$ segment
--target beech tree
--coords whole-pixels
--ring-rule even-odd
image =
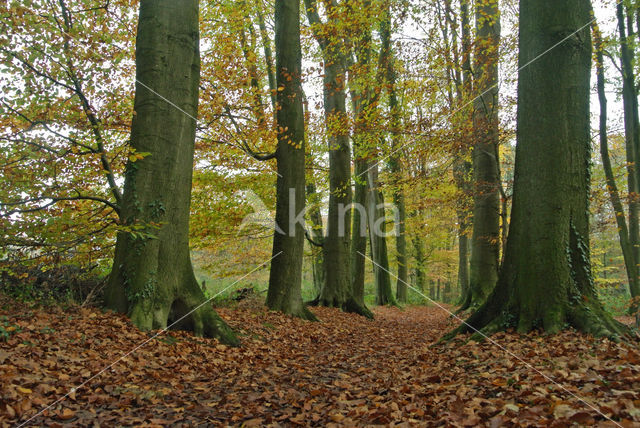
[[[474,304],[481,304],[487,297],[495,285],[498,274],[500,243],[500,187],[498,146],[499,141],[498,94],[498,67],[500,32],[500,18],[497,0],[480,1],[476,6],[476,41],[474,75],[474,93],[477,97],[474,101],[472,162],[474,187],[473,198],[473,230],[471,244],[469,291],[461,309],[465,309]]]
[[[180,321],[177,327],[192,330],[197,334],[218,338],[225,343],[236,344],[237,340],[234,334],[205,301],[205,297],[194,275],[189,252],[189,221],[191,186],[200,76],[198,0],[149,0],[141,3],[136,44],[136,91],[131,136],[131,146],[137,153],[149,153],[145,158],[127,164],[121,210],[121,215],[125,228],[118,233],[113,266],[105,296],[108,306],[131,317],[134,324],[145,330],[163,328],[173,321]]]
[[[269,308],[314,321],[315,317],[304,305],[301,295],[301,285],[304,242],[304,226],[294,219],[305,209],[305,154],[304,121],[301,80],[300,9],[299,0],[275,0],[275,28],[277,104],[277,112],[278,144],[276,154],[278,167],[276,211],[276,230],[274,235],[267,304]]]
[[[628,213],[628,228],[627,233],[619,235],[623,253],[628,245],[630,252],[625,258],[625,262],[631,295],[636,300],[640,299],[640,281],[638,268],[640,261],[640,200],[639,196],[640,188],[640,125],[638,101],[638,96],[633,67],[634,55],[630,39],[633,32],[633,11],[627,8],[626,13],[623,2],[619,2],[616,6],[616,12],[620,45],[620,69],[622,76],[622,94],[624,118],[625,144],[627,163],[627,185],[629,194]],[[638,301],[634,301],[629,309],[633,313],[638,311]]]
[[[589,113],[591,42],[588,24],[591,20],[589,0],[570,0],[565,2],[520,2],[519,62],[517,136],[513,206],[504,262],[495,289],[484,304],[452,334],[477,329],[487,333],[512,326],[523,333],[539,327],[553,334],[568,325],[596,336],[617,336],[626,333],[626,328],[605,311],[596,294],[591,273],[589,247],[589,168],[590,156]]]
[[[350,253],[350,242],[351,236],[349,232],[351,216],[348,208],[352,203],[351,175],[351,159],[348,130],[347,126],[346,91],[347,49],[344,45],[342,38],[327,30],[326,25],[337,24],[339,17],[339,4],[332,0],[326,3],[328,19],[327,24],[321,21],[315,0],[305,0],[306,13],[317,41],[322,51],[324,62],[323,93],[329,155],[329,198],[327,232],[323,244],[323,253],[326,272],[324,285],[315,303],[332,307],[339,307],[346,311],[358,313],[372,318],[372,314],[366,307],[355,300],[351,282]]]

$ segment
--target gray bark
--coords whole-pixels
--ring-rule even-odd
[[[276,153],[278,176],[276,186],[277,195],[275,220],[278,227],[274,234],[272,258],[266,303],[269,308],[306,319],[314,320],[315,316],[304,306],[301,295],[301,285],[304,244],[304,226],[293,219],[305,209],[306,194],[305,190],[305,150],[303,100],[301,81],[301,47],[300,43],[299,0],[275,0],[275,13],[276,82],[278,89],[276,118],[278,130],[278,142]]]
[[[146,152],[151,155],[127,165],[122,208],[122,217],[126,226],[133,230],[118,232],[113,266],[105,296],[107,305],[130,316],[134,324],[145,330],[163,328],[186,315],[177,327],[193,331],[197,334],[218,338],[227,343],[234,344],[238,341],[229,327],[218,317],[209,304],[204,304],[205,297],[194,276],[189,253],[189,213],[196,124],[200,70],[198,18],[198,2],[194,0],[156,0],[141,2],[136,47],[136,90],[130,146],[139,153]],[[161,95],[183,111],[171,105],[157,94]]]
[[[470,279],[471,305],[481,304],[487,297],[495,285],[498,275],[500,240],[500,186],[498,160],[499,129],[498,106],[498,50],[500,38],[500,20],[497,0],[491,0],[476,4],[476,38],[474,91],[478,96],[474,103],[474,114],[473,118],[474,140],[472,151],[473,175],[474,186],[473,229],[471,244]]]

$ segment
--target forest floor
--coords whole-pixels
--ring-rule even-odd
[[[567,332],[551,337],[535,334],[524,336],[500,333],[490,341],[466,343],[461,339],[434,346],[438,338],[456,324],[438,307],[374,308],[375,321],[329,308],[312,308],[322,322],[307,322],[270,312],[254,299],[243,300],[234,308],[218,308],[219,313],[240,333],[242,345],[235,348],[180,332],[169,332],[128,353],[152,336],[134,329],[125,317],[91,308],[31,308],[0,300],[0,380],[0,426],[49,426],[228,426],[352,426],[356,425],[427,426],[640,426],[640,351],[636,345],[618,344]]]

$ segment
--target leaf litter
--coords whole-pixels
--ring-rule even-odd
[[[233,308],[216,308],[222,317],[240,334],[241,347],[228,347],[213,339],[197,338],[186,332],[170,331],[150,341],[99,376],[93,376],[156,333],[138,331],[125,317],[93,308],[33,308],[14,306],[0,312],[14,329],[8,339],[0,342],[0,426],[20,425],[68,393],[68,397],[31,419],[26,426],[143,426],[147,427],[207,425],[216,426],[542,426],[640,426],[640,352],[634,344],[616,343],[568,331],[556,335],[497,333],[490,342],[467,342],[464,336],[439,345],[438,339],[457,324],[441,308],[422,306],[404,308],[376,307],[374,321],[328,308],[312,308],[322,322],[307,322],[267,310],[257,300],[247,299]],[[73,389],[89,379],[84,388]],[[535,370],[518,360],[526,360]]]

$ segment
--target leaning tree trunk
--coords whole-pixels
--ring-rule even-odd
[[[498,97],[498,64],[500,33],[500,25],[498,0],[490,0],[476,5],[476,24],[477,30],[475,68],[475,91],[478,95],[474,103],[473,129],[475,142],[472,151],[474,189],[473,228],[471,243],[470,278],[469,288],[472,306],[482,304],[495,286],[498,275],[500,240],[500,204],[497,148],[499,140]]]
[[[195,278],[189,253],[189,220],[191,187],[200,71],[198,19],[198,2],[194,0],[158,0],[141,2],[136,47],[136,91],[131,136],[131,147],[138,153],[150,153],[146,158],[127,164],[122,209],[125,230],[118,233],[113,266],[105,296],[108,306],[128,314],[135,325],[145,330],[163,328],[185,316],[176,326],[232,344],[238,343],[229,327],[220,319],[207,302]]]
[[[277,101],[278,106],[276,116],[278,135],[276,154],[278,175],[276,187],[277,198],[275,219],[277,227],[274,235],[273,248],[268,290],[266,303],[269,308],[306,319],[312,320],[316,318],[304,305],[301,295],[301,284],[304,243],[305,175],[305,150],[303,100],[301,80],[301,48],[300,41],[299,0],[275,0],[275,34]]]
[[[589,29],[583,25],[590,21],[590,2],[586,0],[568,0],[564,2],[520,2],[519,67],[517,134],[513,207],[505,258],[496,287],[485,303],[461,326],[453,333],[480,329],[487,334],[500,329],[515,327],[523,333],[539,327],[553,334],[568,325],[596,336],[615,336],[626,333],[626,329],[606,312],[597,297],[590,269],[589,238],[589,209],[590,120],[589,113],[591,47]]]

